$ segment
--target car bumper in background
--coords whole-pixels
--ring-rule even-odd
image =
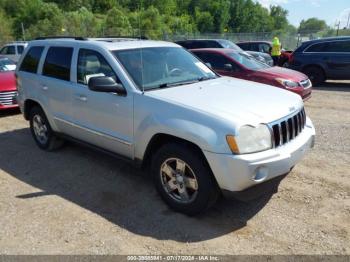
[[[12,108],[14,108],[18,107],[17,100],[17,91],[1,91],[0,94],[0,110],[4,110]]]
[[[237,193],[258,185],[262,185],[268,181],[289,173],[292,168],[302,159],[308,150],[314,146],[315,134],[315,130],[311,120],[307,118],[306,126],[302,132],[294,139],[288,143],[280,147],[266,151],[250,154],[241,155],[223,154],[218,154],[205,151],[204,153],[219,185],[222,190],[227,193],[229,191],[233,193]]]

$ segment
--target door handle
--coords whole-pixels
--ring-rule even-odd
[[[76,99],[80,101],[85,102],[87,101],[87,97],[83,95],[78,95],[77,94]]]
[[[42,90],[47,91],[48,89],[48,87],[44,85],[42,86]]]

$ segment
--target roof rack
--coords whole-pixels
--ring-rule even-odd
[[[107,35],[109,36],[103,36],[98,38],[107,39],[119,39],[117,38],[122,39],[137,39],[148,40],[148,38],[147,37],[142,35],[143,36],[113,36]]]
[[[90,38],[71,36],[49,36],[45,37],[38,37],[34,40],[40,40],[59,39],[70,39],[84,41],[91,39],[91,40],[106,41],[111,41],[111,43],[114,39],[115,41],[127,39],[140,40],[148,40],[148,38],[144,36],[135,37],[129,36],[106,36],[95,38]]]
[[[70,39],[79,40],[83,41],[88,39],[83,37],[66,36],[49,36],[47,37],[38,37],[34,40],[41,40],[56,39]]]

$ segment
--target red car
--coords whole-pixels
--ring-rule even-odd
[[[16,64],[11,60],[5,57],[0,57],[0,110],[4,110],[18,107],[17,101],[16,100],[17,92],[15,74]]]
[[[197,56],[219,74],[257,82],[274,86],[288,90],[298,94],[305,100],[311,97],[312,87],[311,81],[309,80],[307,76],[302,73],[289,69],[278,67],[271,67],[256,60],[244,52],[230,49],[194,49],[190,51]]]

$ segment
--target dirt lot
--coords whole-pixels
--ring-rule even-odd
[[[46,153],[36,147],[29,132],[28,125],[18,113],[1,113],[0,118],[0,253],[5,254],[350,254],[350,82],[330,83],[314,91],[312,99],[306,103],[306,110],[317,128],[317,142],[315,148],[281,183],[278,193],[249,203],[222,200],[211,210],[200,217],[192,218],[172,212],[159,198],[147,176],[126,163],[79,146],[70,144],[58,152]]]

